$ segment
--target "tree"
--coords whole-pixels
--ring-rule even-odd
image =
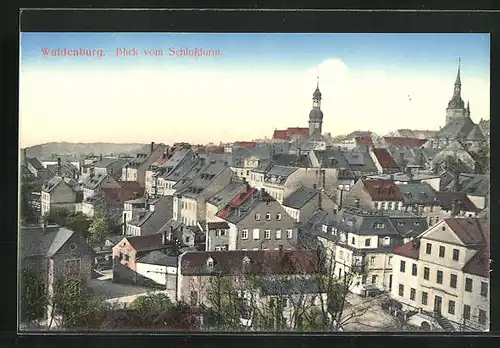
[[[166,328],[172,330],[187,331],[200,330],[200,321],[198,313],[194,309],[194,308],[182,302],[178,302],[169,310],[165,322]]]
[[[70,213],[67,209],[63,208],[52,208],[46,213],[45,218],[48,222],[58,224],[56,225],[63,226],[67,226],[68,224],[68,219],[70,215]]]
[[[87,216],[80,212],[77,213],[73,213],[68,215],[66,222],[67,224],[66,228],[67,227],[73,231],[81,235],[86,239],[90,238],[89,237],[89,229],[91,221],[90,220]]]
[[[106,308],[105,304],[101,299],[94,295],[92,291],[88,288],[85,279],[77,275],[70,274],[57,278],[53,286],[54,288],[53,295],[50,300],[51,321],[49,323],[49,329],[51,328],[54,320],[58,321],[58,325],[65,329],[90,329],[96,327],[97,319]],[[59,315],[58,319],[54,318]]]
[[[21,289],[20,293],[21,297],[21,303],[20,307],[21,311],[20,316],[21,321],[30,324],[34,322],[35,320],[43,318],[46,312],[48,300],[46,294],[43,280],[32,271],[28,269],[21,269],[21,282],[20,280]]]
[[[103,215],[97,215],[92,218],[88,231],[89,235],[88,243],[93,247],[102,245],[107,234],[109,230],[108,220]]]
[[[136,310],[141,316],[144,322],[154,326],[164,325],[167,319],[169,312],[173,307],[174,305],[170,299],[166,294],[162,293],[158,293],[156,294],[150,294],[136,298],[131,304],[131,308]]]

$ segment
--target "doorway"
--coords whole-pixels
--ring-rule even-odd
[[[442,300],[443,299],[439,296],[435,296],[434,305],[434,312],[441,314]]]

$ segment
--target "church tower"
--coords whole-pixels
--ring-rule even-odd
[[[317,87],[313,94],[313,107],[309,115],[309,135],[313,135],[315,133],[321,134],[322,132],[323,113],[320,108],[321,104],[322,95],[319,89],[319,75],[317,81]]]
[[[468,111],[465,107],[464,102],[461,97],[461,89],[460,66],[461,61],[459,57],[458,70],[457,75],[454,87],[454,91],[452,99],[449,101],[448,106],[446,110],[446,125],[456,120],[463,119],[469,117]]]

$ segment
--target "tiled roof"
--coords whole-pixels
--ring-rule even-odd
[[[369,131],[354,131],[346,135],[345,139],[352,139],[356,137],[371,137],[371,136],[373,133]]]
[[[288,166],[306,168],[311,167],[311,162],[310,164],[309,156],[306,154],[294,155],[296,154],[279,154],[272,156],[272,160],[275,165],[280,166]]]
[[[373,145],[373,143],[371,137],[372,136],[356,136],[355,135],[354,140],[357,146],[369,146]]]
[[[246,189],[246,185],[243,181],[239,180],[233,180],[227,185],[207,200],[207,203],[213,204],[213,205],[222,207],[229,203],[238,193]]]
[[[94,166],[100,168],[106,168],[114,163],[119,159],[117,158],[104,158],[98,162],[94,163]]]
[[[374,148],[373,151],[378,161],[382,168],[386,168],[395,169],[399,168],[399,166],[391,155],[386,149],[382,148]]]
[[[452,208],[453,200],[458,200],[459,202],[460,210],[470,212],[478,212],[481,210],[476,207],[474,203],[469,199],[466,193],[460,192],[444,192],[440,191],[435,193],[440,206],[442,209],[450,211]]]
[[[280,178],[286,179],[288,176],[295,172],[298,168],[296,167],[283,166],[273,165],[266,174],[266,176],[270,176],[265,180],[267,181],[271,181],[273,177]]]
[[[179,186],[179,194],[186,197],[195,198],[207,188],[222,172],[228,168],[227,163],[218,161],[213,161],[208,163],[205,167],[201,169],[193,179],[188,184],[181,188]]]
[[[45,170],[45,168],[41,163],[36,157],[31,157],[33,158],[27,158],[27,161],[37,170]]]
[[[406,137],[383,137],[383,140],[388,144],[396,146],[414,147],[417,148],[421,146],[427,142],[427,139],[423,139]]]
[[[162,238],[162,234],[153,234],[146,236],[139,236],[125,237],[134,249],[139,252],[151,250],[155,250],[163,248],[164,246]]]
[[[137,195],[142,196],[144,193],[144,188],[140,187],[123,187],[119,188],[103,188],[102,190],[105,196],[106,201],[110,206],[118,208],[118,207],[122,207],[125,202],[132,199]]]
[[[315,196],[319,192],[315,189],[310,187],[306,187],[302,186],[292,193],[285,198],[283,204],[284,206],[296,209],[300,209]]]
[[[459,239],[466,245],[485,245],[485,243],[489,244],[489,228],[490,230],[489,222],[483,219],[463,218],[448,218],[444,220],[448,226],[452,229]]]
[[[401,201],[402,199],[400,192],[398,188],[392,180],[362,179],[362,182],[367,191],[370,195],[373,201]]]
[[[287,131],[285,130],[274,130],[273,135],[273,139],[287,140],[288,136],[287,135]]]
[[[246,202],[251,199],[254,194],[258,193],[255,188],[249,187],[246,190],[241,192],[230,201],[224,208],[220,210],[217,214],[218,217],[224,219],[231,215],[231,210],[234,208],[238,208],[244,204]]]
[[[204,251],[196,252],[188,252],[181,256],[181,271],[182,275],[192,275],[201,274],[220,273],[224,275],[231,275],[240,274],[244,269],[244,257],[249,258],[248,271],[252,273],[263,274],[312,274],[319,271],[319,260],[316,253],[302,250],[286,251],[260,251],[220,251],[208,252]],[[213,261],[213,270],[207,269],[207,261],[210,257]]]
[[[419,258],[419,245],[414,243],[415,242],[411,241],[407,243],[398,247],[393,250],[393,254],[399,255],[404,257],[409,258],[416,260],[420,259]]]
[[[472,120],[468,117],[464,118],[456,119],[446,125],[437,133],[435,137],[442,139],[448,138],[452,140],[459,138],[464,138],[471,132],[475,125]]]
[[[290,127],[286,130],[288,138],[289,137],[296,136],[309,136],[309,128],[292,127]]]

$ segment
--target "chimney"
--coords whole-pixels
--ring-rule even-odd
[[[390,174],[390,180],[393,181],[394,181],[394,174]]]
[[[322,209],[322,192],[317,192],[318,196],[318,207],[321,211]]]
[[[406,169],[404,156],[404,152],[401,151],[400,154],[400,166],[402,171],[405,172]]]
[[[162,236],[162,244],[165,245],[167,244],[168,239],[167,235],[167,231],[165,231],[167,230],[163,231]]]
[[[155,143],[153,142],[151,142],[151,146],[150,149],[151,155],[154,151],[154,147]]]
[[[26,166],[27,156],[27,152],[25,147],[22,152],[22,153],[23,160],[25,164]]]
[[[60,176],[61,176],[61,160],[60,156],[57,160],[57,175]]]
[[[46,218],[44,218],[43,221],[43,232],[47,232],[47,230],[48,222]]]
[[[420,239],[418,238],[414,238],[412,242],[413,249],[418,249],[420,246]]]
[[[359,209],[360,207],[360,200],[361,199],[357,198],[355,200],[355,207]]]
[[[127,228],[126,213],[124,213],[123,216],[123,235],[127,234],[126,233]]]
[[[101,153],[99,159],[100,157],[100,161],[102,161],[103,157]]]
[[[459,202],[458,198],[454,197],[452,201],[451,213],[452,217],[459,215],[460,211],[460,200]]]

